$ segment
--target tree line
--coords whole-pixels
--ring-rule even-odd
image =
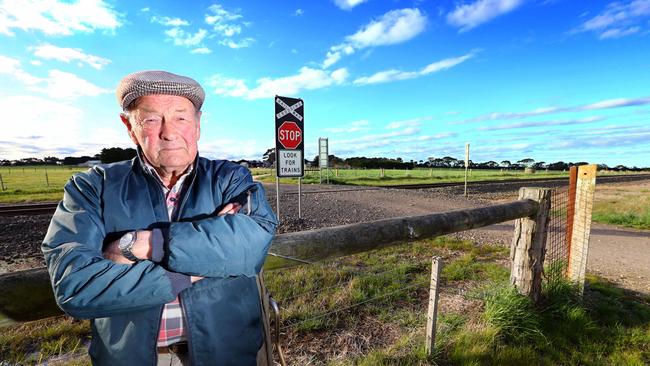
[[[379,157],[358,157],[342,158],[329,154],[328,159],[330,168],[373,169],[383,168],[388,169],[441,168],[465,168],[465,159],[457,159],[451,156],[437,157],[430,157],[425,160],[410,160],[406,161],[399,157],[395,158]],[[132,148],[124,149],[117,147],[103,149],[97,154],[93,156],[71,156],[60,158],[50,156],[43,158],[26,158],[15,160],[0,160],[0,166],[51,165],[80,165],[92,160],[96,160],[102,163],[109,163],[131,159],[136,156],[136,150]],[[566,170],[573,166],[584,165],[588,162],[567,162],[561,161],[549,163],[542,161],[536,161],[531,158],[526,158],[516,161],[504,160],[499,162],[495,161],[477,162],[469,160],[468,167],[472,169],[494,169],[517,170],[528,168],[540,170],[550,170],[559,171]],[[234,162],[252,167],[275,167],[275,148],[269,148],[263,155],[261,160],[239,160]],[[642,168],[619,165],[611,167],[605,164],[598,164],[599,170],[629,171],[650,171],[650,167]],[[306,166],[319,167],[318,155],[311,160],[304,160]]]

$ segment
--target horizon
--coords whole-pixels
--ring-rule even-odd
[[[134,147],[119,119],[120,110],[113,94],[120,79],[132,72],[149,69],[166,70],[195,78],[206,90],[199,145],[202,156],[233,160],[259,160],[267,149],[274,147],[274,95],[302,98],[305,104],[305,157],[316,156],[318,137],[329,137],[330,153],[343,159],[356,156],[398,158],[417,161],[448,156],[463,159],[466,143],[470,143],[470,160],[481,162],[531,158],[538,162],[581,162],[644,168],[650,155],[650,46],[650,0],[575,2],[567,0],[527,0],[413,1],[337,0],[312,3],[298,2],[243,4],[233,1],[198,1],[189,6],[173,2],[36,2],[11,3],[0,0],[0,108],[6,111],[0,143],[0,160],[93,155],[105,147]]]

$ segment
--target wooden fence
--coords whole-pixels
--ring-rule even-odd
[[[280,268],[363,252],[404,242],[438,236],[481,227],[520,218],[534,217],[538,213],[539,203],[531,199],[523,199],[519,201],[466,210],[461,210],[418,216],[395,218],[277,235],[273,240],[266,268],[271,269]],[[54,301],[49,276],[45,267],[31,270],[13,272],[0,275],[0,313],[11,319],[18,321],[28,321],[56,315],[61,313]]]

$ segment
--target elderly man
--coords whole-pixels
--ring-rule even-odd
[[[263,339],[260,301],[256,279],[266,256],[277,222],[266,200],[262,185],[253,182],[247,169],[226,161],[199,158],[197,151],[204,91],[197,82],[189,78],[161,71],[145,71],[127,75],[117,87],[117,99],[123,111],[121,118],[138,150],[138,156],[132,160],[94,167],[87,172],[74,175],[65,187],[64,196],[54,215],[42,247],[58,305],[71,316],[92,319],[92,340],[89,352],[94,365],[154,365],[158,364],[225,365],[254,365]]]

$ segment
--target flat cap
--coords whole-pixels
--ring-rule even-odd
[[[187,98],[193,103],[197,111],[201,109],[205,96],[204,90],[199,83],[190,78],[163,71],[140,71],[125,76],[120,82],[116,90],[116,95],[118,102],[124,111],[133,101],[142,96],[156,94],[175,95]]]

